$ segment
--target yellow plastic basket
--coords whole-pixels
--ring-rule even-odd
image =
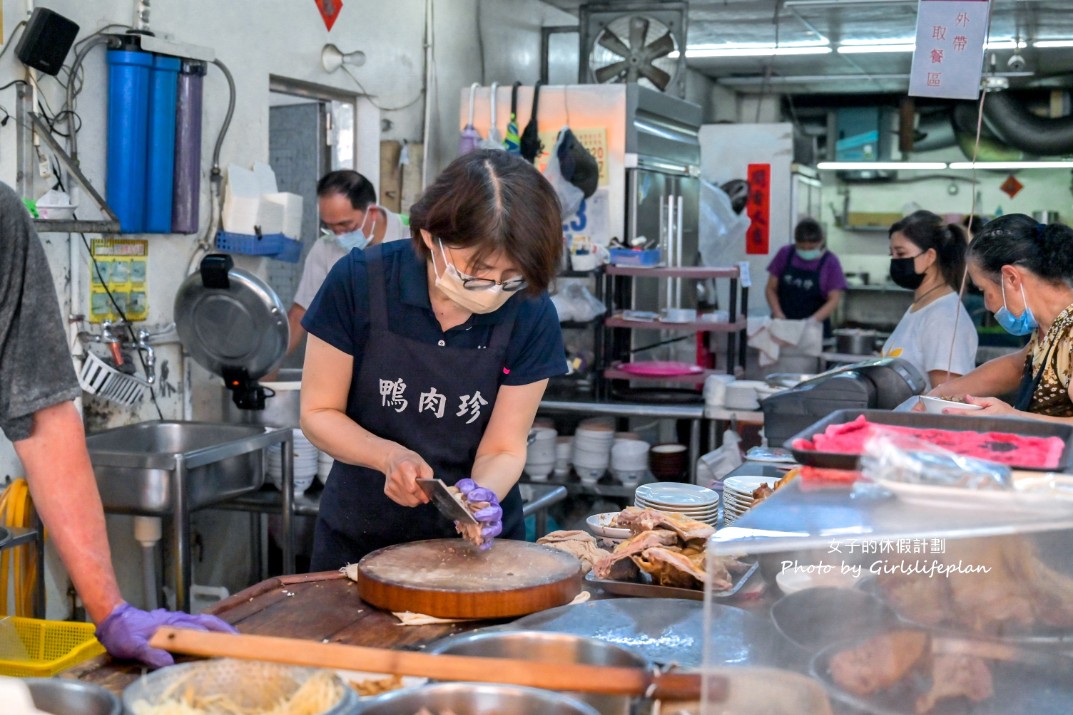
[[[0,618],[0,675],[18,677],[49,677],[102,653],[106,650],[94,636],[95,625],[88,623],[44,620],[21,617]],[[10,626],[14,626],[14,631],[17,639],[11,637]]]

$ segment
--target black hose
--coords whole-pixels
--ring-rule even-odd
[[[99,44],[118,42],[117,38],[107,35],[100,35],[89,38],[84,46],[77,51],[69,72],[69,78],[66,89],[66,109],[74,113],[74,90],[76,83],[75,79],[79,68],[86,54],[94,47]],[[70,153],[72,164],[78,166],[77,131],[72,127],[69,133]]]

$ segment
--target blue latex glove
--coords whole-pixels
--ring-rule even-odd
[[[458,481],[455,485],[467,503],[487,502],[488,506],[475,511],[473,515],[482,526],[481,531],[483,542],[479,548],[485,550],[491,548],[493,538],[501,534],[503,527],[502,520],[503,512],[496,495],[492,490],[478,486],[471,478],[465,478]]]
[[[215,616],[203,614],[193,615],[182,612],[174,612],[158,609],[148,612],[134,607],[123,601],[111,613],[96,629],[96,637],[113,657],[136,660],[156,668],[175,664],[171,653],[148,646],[148,640],[160,626],[170,626],[195,630],[237,633],[236,629]]]

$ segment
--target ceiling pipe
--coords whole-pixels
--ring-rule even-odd
[[[1038,156],[1053,156],[1073,153],[1073,116],[1054,118],[1041,117],[1028,110],[1023,102],[1012,96],[1009,91],[990,93],[984,102],[984,123],[1004,142],[1025,152]]]

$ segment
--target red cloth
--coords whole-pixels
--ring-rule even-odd
[[[901,427],[871,423],[863,415],[850,422],[828,426],[824,432],[807,439],[794,440],[793,448],[798,450],[861,455],[868,439],[878,431],[910,436],[958,454],[1013,466],[1044,469],[1053,469],[1059,465],[1065,444],[1060,438],[1027,436],[1000,432],[982,432]]]

